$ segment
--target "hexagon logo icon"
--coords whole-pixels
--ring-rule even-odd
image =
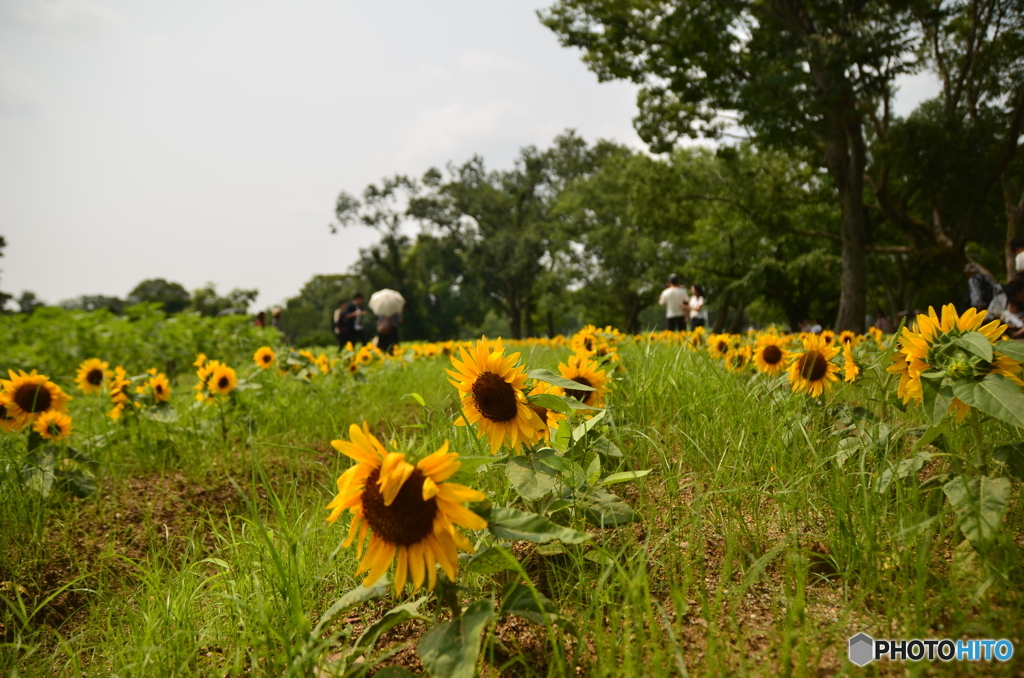
[[[848,656],[850,661],[858,666],[864,666],[873,660],[873,646],[874,642],[872,638],[863,633],[859,633],[849,639],[849,643]]]

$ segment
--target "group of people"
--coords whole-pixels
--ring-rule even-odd
[[[979,266],[972,262],[966,265],[964,271],[969,286],[969,305],[978,310],[987,310],[990,317],[997,318],[1008,326],[1007,336],[1016,339],[1024,339],[1024,237],[1016,237],[1010,243],[1015,256],[1016,277],[1005,285],[1001,285]]]
[[[368,313],[364,307],[364,297],[361,292],[356,292],[350,301],[343,299],[339,301],[332,318],[332,330],[338,342],[339,350],[343,350],[350,342],[354,348],[367,343],[363,317]],[[399,343],[399,325],[402,321],[401,313],[392,316],[382,315],[377,317],[375,328],[376,332],[371,344],[385,353],[389,352]]]
[[[704,292],[700,285],[691,285],[688,291],[681,283],[679,277],[675,274],[671,274],[668,279],[668,285],[661,293],[658,304],[666,307],[666,313],[667,329],[671,331],[684,331],[707,325],[707,312],[705,306]]]

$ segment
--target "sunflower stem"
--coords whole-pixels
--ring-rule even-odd
[[[970,427],[973,433],[976,447],[974,460],[975,464],[979,469],[982,475],[987,475],[987,464],[984,453],[984,447],[983,432],[981,424],[980,417],[976,408],[971,407],[970,411],[969,420]]]
[[[219,416],[221,425],[222,433],[222,437],[225,444],[227,444],[228,436],[226,418],[224,411],[224,403],[220,402],[218,405]]]

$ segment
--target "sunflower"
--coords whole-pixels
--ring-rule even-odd
[[[33,430],[45,439],[52,440],[58,442],[66,439],[71,435],[72,429],[72,421],[69,416],[61,412],[50,410],[40,415],[33,425]]]
[[[563,389],[559,388],[560,394],[575,398],[587,406],[598,408],[603,406],[604,397],[608,393],[610,380],[605,371],[601,369],[597,363],[584,356],[571,355],[566,363],[560,363],[558,367],[560,375],[565,378],[596,390],[590,391]]]
[[[826,345],[821,337],[811,335],[803,340],[803,352],[797,354],[789,370],[789,379],[795,392],[805,392],[815,397],[819,396],[826,390],[831,388],[831,382],[838,381],[836,374],[840,370],[838,366],[831,362],[841,349]]]
[[[721,358],[725,357],[732,347],[729,334],[710,334],[707,339],[707,350],[712,357]]]
[[[860,343],[861,336],[849,330],[844,330],[839,335],[838,340],[841,345],[848,345],[855,347]]]
[[[833,346],[836,342],[836,338],[835,333],[831,330],[823,330],[819,336],[823,345],[827,347]]]
[[[785,365],[789,354],[783,347],[783,340],[777,334],[765,334],[758,338],[753,353],[753,360],[755,367],[759,372],[773,376],[777,376],[785,371]]]
[[[530,408],[538,417],[544,425],[541,435],[542,440],[551,440],[551,429],[556,429],[560,421],[568,419],[565,414],[531,403]],[[530,393],[531,396],[544,394],[561,395],[561,389],[544,382],[535,382]]]
[[[884,334],[882,330],[877,327],[873,326],[868,329],[868,334],[872,337],[879,349],[884,349]]]
[[[914,330],[905,327],[900,336],[900,348],[893,356],[894,363],[886,370],[901,377],[898,394],[906,402],[923,399],[923,391],[920,379],[923,372],[933,370],[955,380],[980,378],[988,374],[998,374],[1010,379],[1019,386],[1024,386],[1020,377],[1021,363],[998,352],[999,341],[1008,327],[997,320],[984,324],[987,312],[970,308],[960,317],[952,303],[942,307],[941,319],[931,306],[927,315],[917,316]],[[967,332],[977,332],[984,336],[993,348],[993,361],[989,362],[967,353],[955,343],[958,338]],[[969,411],[969,406],[954,397],[951,407],[960,421]]]
[[[436,583],[436,565],[440,564],[450,581],[455,581],[459,571],[458,551],[473,552],[472,544],[456,529],[456,525],[473,530],[485,529],[486,521],[465,507],[465,503],[485,500],[485,495],[469,487],[445,481],[457,472],[461,464],[456,453],[449,453],[448,440],[436,451],[414,465],[408,462],[402,452],[387,452],[365,423],[362,428],[354,424],[350,426],[349,441],[336,440],[331,443],[338,451],[357,462],[337,479],[338,494],[326,507],[331,512],[326,521],[333,524],[347,508],[352,515],[348,535],[343,546],[348,547],[355,541],[360,562],[356,575],[367,572],[364,586],[372,585],[397,561],[394,582],[396,592],[402,592],[410,579],[415,591],[427,581],[427,588],[432,590]],[[370,541],[364,555],[363,548],[368,532]]]
[[[276,362],[276,354],[270,347],[264,346],[257,350],[254,355],[254,362],[262,369],[268,369]]]
[[[520,354],[514,353],[506,357],[501,340],[490,342],[484,337],[470,348],[462,347],[458,358],[452,356],[453,370],[445,370],[451,377],[450,382],[460,391],[463,414],[456,422],[456,426],[477,425],[478,437],[487,434],[492,454],[497,453],[504,441],[514,451],[518,451],[521,445],[533,443],[541,437],[544,426],[539,417],[531,410],[523,390],[528,376],[518,363]]]
[[[4,404],[0,404],[0,433],[6,433],[20,431],[30,419],[26,416],[13,416]]]
[[[751,360],[751,352],[749,347],[739,347],[741,348],[732,349],[727,353],[724,359],[725,365],[727,370],[733,372],[742,372]]]
[[[848,383],[854,382],[861,371],[854,358],[852,347],[852,342],[843,343],[843,353],[844,363],[843,367],[844,381]]]
[[[91,394],[100,391],[106,379],[109,365],[107,362],[94,358],[90,358],[82,362],[77,371],[76,380],[78,386],[81,391],[86,394]]]
[[[120,418],[127,406],[132,400],[126,388],[131,384],[131,380],[127,378],[127,372],[123,366],[117,366],[109,376],[108,391],[111,401],[115,405],[107,415],[116,420]]]
[[[162,373],[159,373],[148,380],[147,384],[156,402],[169,402],[171,390],[169,382],[166,376]]]
[[[200,353],[196,355],[196,359],[193,363],[194,366],[201,369],[205,366],[208,357],[204,353]]]
[[[63,412],[67,411],[67,402],[73,398],[63,392],[61,388],[49,380],[48,376],[38,374],[34,369],[30,375],[19,369],[18,375],[13,370],[9,371],[10,380],[0,380],[3,391],[0,395],[0,405],[6,405],[9,418],[33,419],[44,412],[52,410]]]
[[[229,366],[221,364],[216,367],[211,374],[207,383],[210,391],[224,397],[234,390],[237,385],[237,379],[235,370]]]

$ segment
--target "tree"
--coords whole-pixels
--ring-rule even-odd
[[[182,285],[161,278],[141,281],[129,294],[126,300],[129,305],[144,303],[157,303],[162,304],[163,311],[168,314],[174,314],[183,311],[190,302],[190,296]]]
[[[45,303],[38,299],[35,293],[30,291],[23,291],[17,301],[19,308],[19,312],[23,314],[30,315],[39,307],[45,306]]]
[[[111,297],[103,295],[81,295],[81,296],[61,302],[60,306],[65,310],[92,311],[104,308],[115,314],[120,315],[123,311],[125,304],[124,300],[117,297]]]
[[[7,302],[12,298],[12,295],[0,291],[0,314],[4,313]],[[4,256],[3,255],[3,250],[7,244],[3,236],[0,236],[0,257]]]
[[[683,236],[693,225],[680,198],[681,183],[670,165],[621,146],[600,161],[596,171],[569,184],[560,197],[558,208],[569,240],[579,246],[570,248],[574,284],[579,287],[577,295],[584,318],[599,325],[613,324],[632,334],[639,331],[639,314],[655,303],[666,276],[685,262],[686,252],[680,245]]]
[[[242,289],[236,288],[223,297],[219,296],[216,291],[215,283],[209,282],[203,287],[193,290],[190,300],[189,308],[205,316],[215,316],[222,311],[233,308],[247,311],[259,294],[257,289]]]
[[[319,345],[331,345],[336,341],[330,330],[333,311],[337,308],[338,302],[343,299],[351,299],[358,283],[351,275],[315,275],[302,287],[297,296],[287,300],[281,314],[280,328],[296,346]]]
[[[643,0],[560,0],[540,17],[558,36],[563,45],[584,49],[584,60],[600,80],[627,79],[640,85],[636,128],[657,153],[670,150],[681,137],[719,137],[725,127],[724,112],[736,111],[736,123],[762,142],[808,149],[816,162],[827,169],[837,189],[841,209],[842,289],[836,325],[842,329],[863,330],[867,281],[865,252],[867,245],[863,184],[867,158],[863,117],[874,108],[895,77],[914,68],[914,41],[908,30],[910,13],[901,3],[872,0],[853,2],[838,0],[677,0],[656,4]]]

